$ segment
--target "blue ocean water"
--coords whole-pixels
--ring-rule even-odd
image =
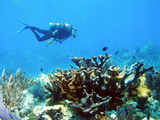
[[[112,54],[116,51],[120,49],[125,49],[134,50],[137,48],[141,48],[150,43],[160,46],[160,28],[160,19],[159,15],[160,9],[160,1],[158,0],[116,0],[78,0],[80,1],[72,0],[1,0],[0,9],[1,12],[0,17],[0,36],[1,34],[0,43],[0,71],[4,68],[14,71],[18,68],[21,68],[22,70],[32,74],[36,74],[39,73],[41,68],[43,68],[44,72],[49,72],[53,70],[58,67],[65,68],[69,66],[70,62],[70,57],[77,56],[81,56],[85,57],[91,56],[95,56],[99,54],[103,54],[102,48],[105,46],[109,47],[108,52]],[[25,26],[20,22],[46,29],[49,29],[48,22],[62,22],[72,24],[78,31],[77,37],[75,39],[71,38],[68,39],[61,44],[56,43],[56,42],[47,47],[46,46],[46,41],[42,42],[38,42],[35,38],[31,31],[27,30],[21,33],[16,32]]]

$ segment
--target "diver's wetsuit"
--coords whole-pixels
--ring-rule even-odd
[[[53,35],[54,38],[59,39],[66,39],[72,35],[72,31],[67,31],[69,30],[62,28],[60,28],[56,31],[58,32],[54,32],[56,33]]]
[[[43,30],[36,27],[30,27],[31,31],[33,32],[38,41],[44,41],[47,40],[51,38],[54,37],[52,36],[52,32],[48,30]],[[38,33],[41,33],[44,34],[42,37]],[[37,33],[37,32],[39,32]]]
[[[53,30],[43,30],[36,27],[34,27],[28,26],[28,27],[34,34],[38,41],[44,41],[49,39],[52,38],[56,41],[60,43],[61,43],[66,39],[71,36],[72,36],[72,29],[74,28],[69,29],[65,27],[59,27],[61,28],[56,27],[51,29]],[[43,36],[40,36],[39,33],[43,34]]]

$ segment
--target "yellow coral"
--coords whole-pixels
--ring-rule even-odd
[[[99,114],[96,114],[94,119],[92,120],[107,120],[107,117],[104,112],[100,112]]]
[[[136,88],[138,97],[148,97],[149,95],[150,93],[151,95],[151,90],[149,89],[145,83],[146,79],[145,75],[143,75],[139,77],[140,83],[138,87]]]
[[[78,96],[79,91],[81,91],[82,87],[82,85],[78,83],[79,80],[83,80],[83,79],[82,75],[81,77],[77,70],[72,69],[68,75],[68,78],[71,78],[69,79],[67,79],[65,75],[66,74],[65,71],[58,72],[54,74],[55,76],[56,77],[51,77],[51,75],[49,75],[49,80],[53,83],[59,88],[60,88],[61,92],[61,94],[62,94],[69,100],[78,101],[80,98],[80,96]]]

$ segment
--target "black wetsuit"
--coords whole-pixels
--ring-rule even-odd
[[[70,37],[71,35],[72,37],[72,28],[70,29],[64,28],[66,27],[51,29],[53,30],[43,30],[36,27],[29,27],[30,30],[31,28],[31,30],[34,34],[38,41],[44,41],[50,39],[50,38],[54,38],[55,40],[56,41],[61,43],[62,42],[66,39]],[[41,37],[39,34],[39,33],[43,34]]]

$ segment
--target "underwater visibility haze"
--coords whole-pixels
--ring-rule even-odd
[[[52,120],[113,120],[150,120],[148,119],[160,120],[160,104],[159,87],[154,87],[160,84],[160,18],[159,14],[160,10],[160,0],[81,0],[77,1],[73,0],[1,0],[0,9],[1,13],[0,20],[0,32],[1,36],[0,41],[0,71],[1,75],[0,80],[0,117],[4,120],[20,119],[39,120],[45,119]],[[36,39],[34,31],[41,29],[46,30],[51,30],[49,23],[58,23],[52,32],[52,37],[64,35],[64,31],[59,27],[61,25],[69,30],[69,37],[62,41],[55,39],[53,41],[47,40],[41,42]],[[44,119],[44,115],[50,116]],[[71,25],[73,29],[68,29]],[[24,28],[23,32],[18,32]],[[49,35],[50,31],[44,35]],[[62,33],[58,34],[61,29]],[[13,99],[15,95],[17,99]],[[47,106],[48,108],[43,108]]]
[[[70,1],[60,0],[59,1],[53,0],[49,0],[45,1],[41,0],[30,1],[22,0],[2,0],[1,3],[1,49],[0,54],[2,57],[0,61],[1,67],[6,67],[14,72],[16,68],[21,68],[26,71],[33,72],[37,72],[42,66],[46,71],[50,71],[52,68],[65,66],[69,62],[68,58],[75,56],[91,56],[101,54],[101,48],[105,46],[109,47],[108,52],[112,53],[120,48],[128,49],[137,47],[140,48],[149,43],[159,45],[159,29],[160,25],[159,21],[160,19],[158,15],[160,9],[158,6],[160,1],[148,1],[142,0],[128,1],[126,0],[122,1],[118,0],[114,1],[108,0],[110,1],[100,0],[101,1],[93,0]],[[46,47],[46,42],[39,43],[35,38],[32,33],[28,30],[20,34],[17,32],[24,27],[21,22],[44,29],[48,29],[49,27],[48,22],[57,22],[68,23],[72,25],[78,29],[76,39],[69,38],[62,44],[54,43],[48,47]]]

